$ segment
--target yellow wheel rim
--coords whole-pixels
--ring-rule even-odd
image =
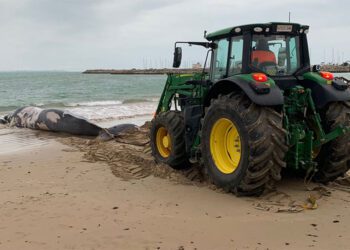
[[[163,158],[167,158],[170,156],[171,148],[171,140],[170,135],[165,127],[159,127],[156,134],[156,143],[157,149],[159,153]]]
[[[239,165],[241,157],[242,152],[241,147],[241,141],[239,133],[234,123],[230,120],[226,118],[221,118],[216,121],[212,129],[210,136],[210,151],[215,164],[219,171],[225,174],[229,174],[235,171]]]

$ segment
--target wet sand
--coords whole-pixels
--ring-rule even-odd
[[[87,138],[73,137],[23,129],[14,129],[0,128],[0,249],[166,249],[349,249],[350,235],[350,195],[348,186],[337,183],[324,187],[313,184],[308,185],[309,192],[300,178],[289,177],[279,184],[276,191],[259,198],[249,197],[237,198],[231,194],[227,194],[207,183],[205,176],[196,168],[184,171],[175,171],[163,165],[156,165],[149,153],[147,142],[147,129],[135,134],[129,134],[112,141],[103,143]]]

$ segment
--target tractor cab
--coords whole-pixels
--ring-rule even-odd
[[[265,24],[255,24],[238,26],[222,30],[206,35],[206,39],[218,46],[214,49],[211,63],[210,80],[215,81],[240,74],[247,74],[257,72],[262,73],[276,80],[279,85],[284,89],[286,84],[282,83],[283,79],[288,80],[294,79],[298,76],[310,70],[310,64],[307,40],[308,26],[292,23],[269,23]]]
[[[181,48],[176,45],[182,43],[186,43],[190,45],[200,45],[208,48],[212,48],[213,53],[211,63],[211,79],[216,80],[238,74],[256,72],[262,72],[273,77],[297,75],[310,69],[310,64],[307,40],[306,36],[309,30],[309,26],[292,23],[267,23],[265,24],[254,24],[231,27],[204,35],[210,43],[200,42],[175,42],[175,48],[174,67],[179,67],[181,63]]]

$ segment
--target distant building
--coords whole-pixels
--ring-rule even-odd
[[[201,63],[197,62],[196,64],[192,64],[192,69],[201,69],[202,67]]]

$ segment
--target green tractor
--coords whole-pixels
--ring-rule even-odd
[[[207,48],[207,60],[211,57],[209,73],[204,65],[203,72],[188,74],[169,74],[152,123],[150,133],[152,152],[156,161],[167,164],[176,169],[187,167],[194,163],[199,163],[212,182],[227,191],[240,195],[260,195],[281,179],[281,170],[285,168],[308,175],[314,181],[326,183],[344,175],[350,169],[350,138],[347,134],[350,130],[350,92],[347,79],[335,78],[332,73],[320,71],[318,66],[311,67],[307,39],[309,26],[292,23],[261,23],[228,28],[204,35],[208,42],[175,42],[174,67],[180,67],[183,50],[177,44],[198,45]]]

